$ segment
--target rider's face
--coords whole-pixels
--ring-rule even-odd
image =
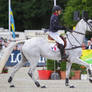
[[[61,10],[58,10],[58,15],[62,14],[61,13]]]

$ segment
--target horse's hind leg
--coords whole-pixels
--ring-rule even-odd
[[[31,66],[28,72],[28,74],[32,79],[37,87],[45,88],[45,86],[41,86],[40,83],[36,80],[35,75],[35,70],[37,66],[39,58],[40,57],[34,57],[36,58],[32,57],[31,60]]]
[[[10,83],[10,87],[14,87],[14,84],[13,86],[12,81],[16,72],[26,63],[26,59],[22,53],[22,58],[20,62],[15,66],[13,71],[10,76],[8,80],[8,83]]]
[[[37,87],[40,87],[40,83],[36,80],[34,73],[38,62],[36,62],[40,59],[39,58],[37,59],[32,57],[31,60],[31,66],[28,72],[28,74],[32,79]]]
[[[28,72],[28,74],[32,79],[37,87],[40,87],[40,83],[36,80],[34,74],[36,66],[35,68],[34,66],[34,70],[31,66]]]

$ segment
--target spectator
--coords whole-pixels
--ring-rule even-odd
[[[23,45],[24,44],[18,44],[17,47],[18,45],[18,50],[21,50]]]
[[[0,40],[0,49],[2,49],[2,40]]]
[[[13,50],[18,50],[18,46],[15,46]]]
[[[91,44],[92,46],[92,37],[90,38]]]
[[[8,46],[8,43],[5,39],[3,45],[4,45],[3,49],[4,48]]]
[[[86,47],[85,43],[82,43],[82,50],[85,50],[86,48]]]
[[[0,41],[0,50],[2,50],[4,46],[4,40],[1,36]]]
[[[87,45],[86,49],[92,49],[91,41],[89,39]]]

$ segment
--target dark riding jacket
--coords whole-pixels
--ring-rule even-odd
[[[58,15],[56,14],[52,14],[51,18],[50,19],[50,26],[49,31],[54,32],[56,32],[61,29],[61,30],[65,30],[65,27],[64,26],[60,26],[59,23]]]

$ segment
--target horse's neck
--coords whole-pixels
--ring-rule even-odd
[[[67,40],[70,44],[77,46],[81,46],[83,42],[85,35],[82,35],[85,34],[85,31],[86,33],[84,26],[86,25],[83,26],[82,22],[84,21],[82,19],[77,25],[75,30],[76,32],[69,33],[69,31],[67,35],[68,35]],[[83,33],[84,34],[80,34],[81,33]],[[78,31],[79,33],[77,33]]]

